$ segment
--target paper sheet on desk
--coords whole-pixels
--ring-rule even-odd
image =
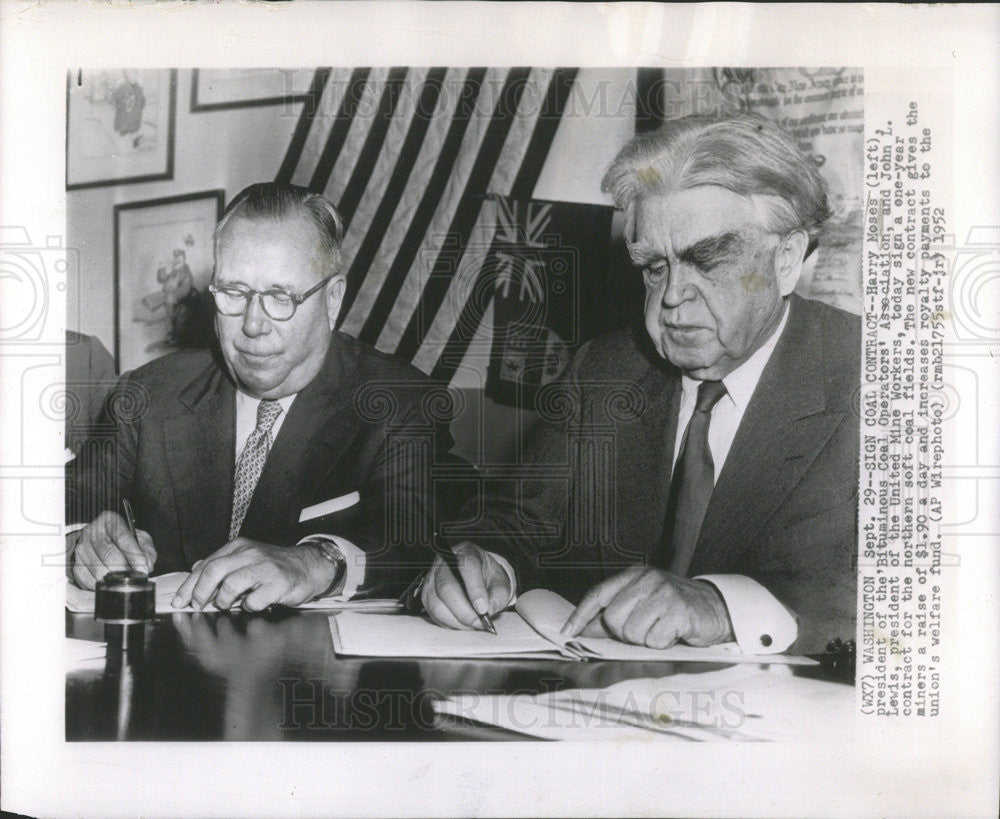
[[[106,643],[72,638],[65,638],[66,666],[67,671],[99,667],[99,664],[104,662],[106,655]]]
[[[295,607],[299,609],[333,611],[351,610],[373,612],[393,612],[402,609],[395,599],[378,599],[342,600],[337,595],[308,602]],[[200,610],[190,606],[176,610],[171,604],[174,595],[188,576],[188,572],[174,572],[151,578],[156,586],[155,603],[156,613],[193,612]],[[73,583],[67,583],[66,609],[74,613],[93,613],[95,609],[95,592],[78,588]],[[216,610],[214,606],[209,606],[207,610]]]
[[[341,656],[411,657],[430,658],[532,658],[559,659],[561,655],[558,648],[535,632],[516,612],[506,611],[493,618],[498,635],[477,631],[454,630],[438,626],[419,616],[392,616],[347,612],[329,618],[335,653]]]
[[[494,618],[498,634],[494,636],[480,631],[459,631],[438,626],[421,617],[407,616],[388,618],[357,613],[346,613],[331,620],[331,633],[336,653],[350,656],[479,658],[542,657],[573,660],[592,659],[635,661],[681,661],[727,663],[816,664],[808,658],[782,654],[764,655],[744,655],[735,643],[706,647],[676,645],[665,650],[627,644],[611,639],[587,638],[567,639],[558,632],[575,608],[557,593],[537,588],[520,596],[513,611],[504,612]]]
[[[494,726],[543,739],[558,740],[732,741],[737,742],[797,741],[830,743],[851,741],[853,728],[854,690],[853,686],[792,676],[789,667],[751,668],[744,665],[711,672],[629,680],[601,689],[577,689],[537,695],[467,695],[451,697],[432,704],[437,713]]]

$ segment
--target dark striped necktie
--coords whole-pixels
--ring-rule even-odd
[[[722,381],[703,381],[699,386],[695,409],[688,425],[671,481],[668,503],[667,528],[669,532],[670,571],[683,576],[688,572],[714,486],[714,463],[708,441],[708,435],[712,409],[727,392]]]

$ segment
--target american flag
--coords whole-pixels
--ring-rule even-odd
[[[339,207],[345,222],[344,257],[349,265],[348,286],[340,318],[340,329],[387,352],[396,353],[443,382],[450,382],[474,339],[490,304],[474,295],[498,227],[496,196],[530,201],[579,71],[574,68],[381,68],[318,68],[276,179],[326,194]]]

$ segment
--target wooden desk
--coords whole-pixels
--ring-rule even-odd
[[[524,739],[519,735],[436,717],[430,705],[434,699],[456,693],[536,693],[578,687],[603,687],[625,679],[713,670],[722,666],[705,664],[488,660],[436,660],[345,658],[335,657],[326,613],[285,611],[275,614],[250,615],[221,613],[160,615],[145,631],[144,650],[123,655],[109,652],[104,664],[68,673],[66,683],[66,740],[162,740],[167,741],[268,740],[383,741],[501,739]],[[90,616],[66,613],[67,637],[103,641],[103,626]],[[795,673],[832,679],[836,672],[824,667],[796,668]]]

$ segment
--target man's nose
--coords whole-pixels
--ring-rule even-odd
[[[249,299],[243,318],[243,330],[244,334],[250,337],[254,337],[265,334],[270,331],[270,322],[269,318],[263,309],[260,296],[257,294],[252,294]]]
[[[689,271],[685,270],[685,265],[677,265],[671,267],[668,273],[661,298],[663,305],[669,307],[675,307],[693,298],[695,294],[695,289]]]

